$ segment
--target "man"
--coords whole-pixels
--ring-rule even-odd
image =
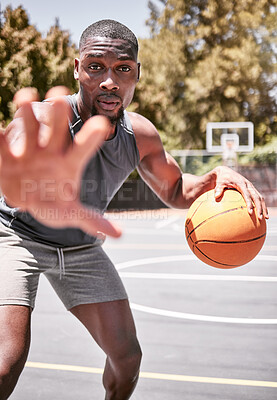
[[[83,323],[107,356],[103,382],[106,392],[106,400],[125,400],[130,398],[138,379],[141,353],[129,304],[124,288],[112,264],[101,247],[102,233],[116,237],[120,235],[118,228],[102,217],[108,203],[129,174],[136,167],[143,178],[165,203],[175,208],[187,208],[197,196],[214,187],[218,199],[226,187],[238,188],[244,196],[249,212],[253,212],[254,202],[259,218],[268,217],[264,200],[251,183],[240,175],[225,167],[216,168],[206,175],[199,177],[182,173],[173,158],[165,152],[156,129],[149,121],[140,115],[124,111],[132,99],[136,84],[139,78],[140,66],[137,60],[138,47],[136,38],[128,28],[112,20],[103,20],[92,25],[83,32],[80,42],[80,58],[75,60],[74,77],[79,81],[80,89],[76,95],[43,103],[24,104],[7,130],[5,135],[0,136],[0,186],[5,196],[2,200],[0,218],[1,223],[0,240],[0,357],[0,400],[7,399],[13,389],[24,366],[29,350],[31,313],[34,305],[39,275],[43,271],[66,307]],[[71,113],[68,133],[68,108]]]

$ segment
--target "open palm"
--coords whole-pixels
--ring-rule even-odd
[[[0,186],[8,204],[13,207],[17,207],[32,214],[38,221],[53,228],[72,227],[77,227],[92,235],[102,232],[108,235],[116,237],[120,235],[120,231],[114,225],[92,209],[87,208],[81,204],[79,196],[82,174],[87,163],[105,139],[110,130],[110,123],[104,116],[97,116],[90,118],[84,125],[77,136],[73,146],[66,146],[68,135],[68,106],[63,99],[57,99],[52,106],[52,112],[51,125],[48,129],[48,139],[47,144],[42,145],[39,139],[40,124],[34,115],[31,104],[24,104],[21,111],[23,119],[25,142],[24,150],[19,154],[13,154],[7,139],[4,135],[0,135]]]

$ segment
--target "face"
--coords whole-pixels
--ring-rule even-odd
[[[77,101],[80,114],[83,119],[87,119],[93,115],[98,114],[107,116],[114,125],[121,116],[124,109],[131,103],[137,81],[139,77],[139,65],[137,62],[136,52],[129,42],[121,39],[114,39],[98,37],[94,37],[87,40],[80,53],[80,59],[75,59],[75,68],[74,73],[75,79],[79,80],[80,88]]]

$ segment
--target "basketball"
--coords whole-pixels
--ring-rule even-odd
[[[196,199],[189,209],[185,224],[185,233],[188,244],[195,255],[203,262],[211,266],[225,269],[239,267],[251,261],[260,251],[264,243],[266,235],[266,223],[265,219],[259,220],[254,209],[252,215],[249,215],[245,201],[242,196],[237,190],[231,189],[226,189],[219,201],[214,198],[214,190],[208,191]]]

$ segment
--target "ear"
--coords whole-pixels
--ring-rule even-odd
[[[140,70],[141,64],[139,63],[137,63],[138,73],[137,77],[137,81],[139,81],[140,77]]]
[[[74,71],[74,76],[75,80],[79,80],[79,59],[77,58],[75,58]]]

